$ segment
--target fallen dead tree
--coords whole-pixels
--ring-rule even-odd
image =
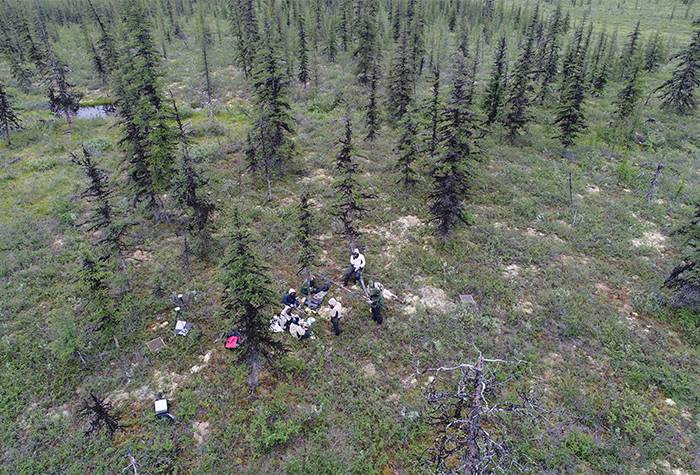
[[[529,394],[520,394],[516,401],[504,401],[504,387],[513,377],[498,377],[492,368],[496,365],[507,364],[511,365],[521,363],[485,358],[480,354],[476,364],[460,364],[455,366],[432,368],[425,371],[434,374],[434,378],[428,387],[426,397],[428,404],[428,422],[438,429],[433,447],[428,451],[428,463],[434,467],[436,473],[447,475],[467,475],[521,472],[523,468],[509,447],[505,416],[534,417],[536,413]]]

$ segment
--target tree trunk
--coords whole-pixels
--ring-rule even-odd
[[[204,68],[206,84],[206,91],[207,95],[208,109],[209,117],[211,118],[213,114],[212,109],[212,92],[210,76],[206,46],[203,46],[203,54]]]
[[[648,202],[652,200],[656,190],[658,180],[664,167],[663,163],[658,163],[656,170],[652,179],[650,185],[649,189],[646,194],[645,197]]]
[[[480,429],[480,419],[482,408],[482,398],[484,387],[485,387],[483,369],[483,359],[480,357],[475,369],[475,379],[474,390],[472,394],[472,403],[469,416],[469,424],[466,445],[467,443],[467,450],[464,457],[464,475],[474,475],[478,473],[478,467],[480,463],[480,452],[477,440]]]
[[[186,231],[183,235],[183,269],[187,278],[190,279],[190,250],[189,243]]]
[[[254,397],[256,393],[257,387],[259,385],[260,363],[259,356],[256,351],[250,357],[248,362],[249,366],[249,373],[247,381],[249,388],[249,396]]]

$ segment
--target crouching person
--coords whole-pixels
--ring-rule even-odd
[[[299,307],[299,300],[295,289],[291,288],[284,295],[282,301],[283,304],[287,306],[296,308]]]
[[[294,317],[291,321],[289,326],[289,330],[290,334],[299,340],[303,340],[311,337],[311,331],[308,324],[302,319],[298,317]]]
[[[334,333],[338,337],[340,334],[340,321],[342,317],[342,307],[340,303],[335,298],[331,298],[328,303],[331,311],[330,318]]]

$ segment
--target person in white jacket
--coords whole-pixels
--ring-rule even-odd
[[[292,319],[292,320],[289,326],[289,331],[291,335],[300,340],[302,340],[311,337],[311,331],[308,324],[302,319],[296,317]]]
[[[331,298],[328,303],[330,308],[330,319],[335,335],[338,336],[340,335],[340,327],[339,323],[342,317],[342,305],[335,298]]]
[[[365,267],[365,259],[364,255],[360,252],[358,248],[355,248],[352,253],[350,259],[350,266],[348,270],[344,276],[344,286],[348,286],[350,280],[356,281],[360,281],[361,277],[361,274]]]

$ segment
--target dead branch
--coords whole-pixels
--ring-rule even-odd
[[[496,472],[509,472],[519,466],[509,446],[506,425],[502,416],[508,413],[517,413],[526,417],[534,415],[536,411],[528,396],[521,393],[519,403],[502,401],[502,392],[506,384],[515,377],[498,377],[490,366],[502,364],[520,364],[524,362],[484,358],[479,351],[478,362],[431,368],[424,371],[434,373],[435,377],[429,386],[426,397],[429,406],[427,418],[430,424],[436,426],[438,431],[433,448],[429,451],[429,462],[439,474],[472,475]],[[458,375],[455,382],[452,374]]]

